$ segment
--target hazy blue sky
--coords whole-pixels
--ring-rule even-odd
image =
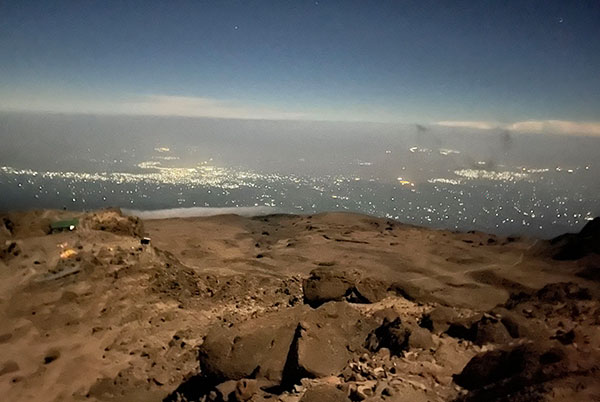
[[[0,1],[0,109],[8,110],[208,116],[252,118],[317,119],[436,123],[485,127],[499,126],[534,131],[584,132],[600,136],[600,4],[598,0],[584,1],[426,1],[250,1],[13,1]]]

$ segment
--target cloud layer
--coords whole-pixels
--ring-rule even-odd
[[[384,121],[388,122],[401,121],[403,117],[391,110],[384,110],[362,107],[357,110],[316,110],[303,112],[284,110],[269,106],[245,104],[237,101],[214,99],[216,98],[166,95],[137,95],[116,99],[87,99],[68,98],[56,99],[38,94],[29,96],[20,96],[0,97],[0,110],[37,112],[135,115],[201,117],[278,120],[326,120],[349,121]],[[565,135],[600,137],[600,122],[582,122],[562,120],[530,120],[504,124],[492,121],[444,120],[433,124],[438,126],[456,128],[466,128],[482,130],[500,129],[523,133],[543,133]]]
[[[0,99],[0,110],[11,111],[19,111],[69,113],[111,114],[135,115],[172,116],[252,119],[301,119],[306,117],[303,113],[284,111],[268,107],[253,105],[248,105],[237,102],[204,97],[196,97],[161,95],[147,95],[143,96],[134,96],[119,100],[59,99],[47,99],[43,97],[28,97],[4,99]]]
[[[493,122],[479,121],[441,121],[436,123],[436,125],[447,127],[456,127],[478,129],[482,130],[501,129],[523,133],[545,133],[565,135],[600,137],[600,122],[581,122],[561,120],[529,120],[507,124],[501,124]]]

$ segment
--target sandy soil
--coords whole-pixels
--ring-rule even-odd
[[[456,400],[600,400],[598,363],[600,355],[600,287],[597,279],[598,255],[593,252],[570,260],[552,258],[555,245],[536,239],[498,237],[478,232],[462,233],[429,230],[357,214],[331,213],[308,216],[281,215],[251,218],[228,215],[211,217],[141,221],[111,210],[82,214],[51,210],[0,215],[0,396],[9,401],[45,401],[280,400],[284,401],[351,400],[437,401]],[[259,365],[251,374],[229,374],[209,362],[220,341],[239,331],[232,343],[271,324],[280,338],[286,368],[296,342],[300,350],[294,361],[307,375],[294,374],[288,384],[286,370],[262,375]],[[371,341],[348,339],[345,348],[355,350],[338,366],[312,370],[310,353],[323,353],[322,338],[344,338],[337,332],[316,332],[314,343],[306,341],[315,327],[320,328],[341,314],[366,331]],[[519,351],[525,369],[492,374],[474,385],[459,375],[475,363],[474,356],[501,359],[500,351],[532,344],[545,349]],[[73,232],[48,234],[49,222],[78,216],[80,224]],[[516,332],[504,318],[512,314],[534,330]],[[260,345],[239,352],[250,353],[253,360]],[[141,245],[140,236],[151,236],[151,245]],[[570,284],[555,288],[543,286],[555,283]],[[546,357],[557,348],[559,357]],[[314,298],[306,293],[309,288],[316,292]],[[275,352],[268,363],[277,363]],[[468,332],[456,335],[459,327]],[[559,376],[547,375],[553,369]]]

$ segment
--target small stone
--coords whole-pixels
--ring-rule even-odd
[[[237,382],[235,388],[234,394],[237,401],[246,401],[252,398],[258,391],[258,386],[256,380],[248,379],[243,379],[238,381]]]
[[[230,396],[234,393],[236,386],[237,382],[232,380],[221,383],[215,387],[215,388],[217,392],[222,400],[226,401],[230,400]]]
[[[391,356],[391,353],[389,349],[385,347],[381,347],[377,353],[378,357],[385,361],[386,361],[390,360]]]
[[[434,342],[430,332],[426,329],[414,325],[409,327],[410,335],[408,340],[408,344],[410,348],[418,348],[427,350],[434,347]]]
[[[364,400],[374,395],[374,390],[373,390],[377,382],[373,381],[366,381],[363,385],[358,385],[355,394],[358,400]]]
[[[390,397],[394,395],[394,391],[393,388],[387,387],[386,387],[382,390],[381,395],[383,395],[385,397]]]

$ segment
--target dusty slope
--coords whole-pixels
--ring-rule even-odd
[[[457,233],[427,230],[354,214],[326,214],[311,216],[273,216],[249,219],[231,215],[206,218],[174,219],[141,222],[121,217],[117,211],[107,211],[80,216],[82,226],[73,232],[47,235],[48,222],[73,215],[61,211],[3,215],[0,227],[0,323],[0,393],[12,401],[51,401],[74,400],[129,401],[219,397],[225,385],[217,392],[211,389],[214,378],[208,378],[211,348],[238,330],[234,343],[270,324],[280,339],[294,338],[302,351],[298,365],[326,376],[310,380],[295,378],[303,384],[274,390],[259,381],[276,376],[274,371],[261,380],[260,370],[249,375],[270,391],[247,392],[256,401],[271,396],[285,400],[324,400],[324,393],[333,392],[335,400],[345,400],[347,394],[354,400],[447,400],[478,397],[484,391],[453,378],[479,352],[527,342],[526,336],[506,337],[499,310],[483,320],[478,314],[506,302],[511,293],[523,292],[532,295],[511,301],[505,307],[520,318],[526,313],[545,342],[574,328],[573,339],[559,347],[565,357],[558,361],[566,380],[549,379],[532,368],[545,386],[534,393],[557,401],[599,397],[596,381],[597,369],[592,362],[568,369],[568,362],[578,361],[581,353],[597,358],[600,336],[598,324],[598,283],[575,274],[597,263],[594,256],[574,261],[558,261],[550,258],[549,243],[526,239],[506,239],[479,233]],[[311,367],[311,353],[323,347],[315,340],[344,338],[332,328],[323,333],[313,328],[329,328],[331,317],[342,315],[345,324],[366,319],[363,329],[384,325],[371,339],[365,355],[357,351],[366,347],[361,340],[347,367],[337,372]],[[441,304],[451,306],[452,317],[440,321],[474,316],[469,335],[446,334],[434,325],[422,334],[424,344],[416,342],[419,324],[427,326],[422,318]],[[547,290],[536,295],[533,291],[555,282],[571,282],[589,290],[583,297],[574,290],[549,299]],[[303,283],[314,269],[319,269],[304,285],[319,297],[347,300],[325,304],[316,310],[303,303]],[[407,332],[411,334],[396,354],[383,334]],[[147,232],[152,238],[152,246],[140,246],[139,236]],[[282,343],[282,364],[289,362],[288,344]],[[286,330],[299,324],[306,326],[300,336]],[[256,343],[249,350],[236,348],[246,362],[245,352],[256,355]],[[71,248],[78,254],[61,260],[60,253]],[[277,364],[277,357],[269,355],[269,364]],[[518,356],[538,356],[532,351]],[[341,285],[343,297],[335,296]],[[229,362],[238,369],[237,360]],[[390,322],[382,321],[387,313]]]
[[[537,258],[529,253],[539,242],[534,239],[507,239],[481,233],[454,233],[446,231],[434,231],[402,224],[387,220],[346,213],[330,213],[312,216],[274,216],[249,219],[236,216],[148,221],[146,227],[158,248],[171,251],[187,266],[223,273],[247,273],[251,271],[271,275],[306,275],[317,266],[333,266],[356,270],[405,284],[408,289],[416,287],[432,299],[452,305],[483,309],[490,308],[503,301],[514,291],[539,288],[548,283],[572,280],[575,267],[572,263]]]

